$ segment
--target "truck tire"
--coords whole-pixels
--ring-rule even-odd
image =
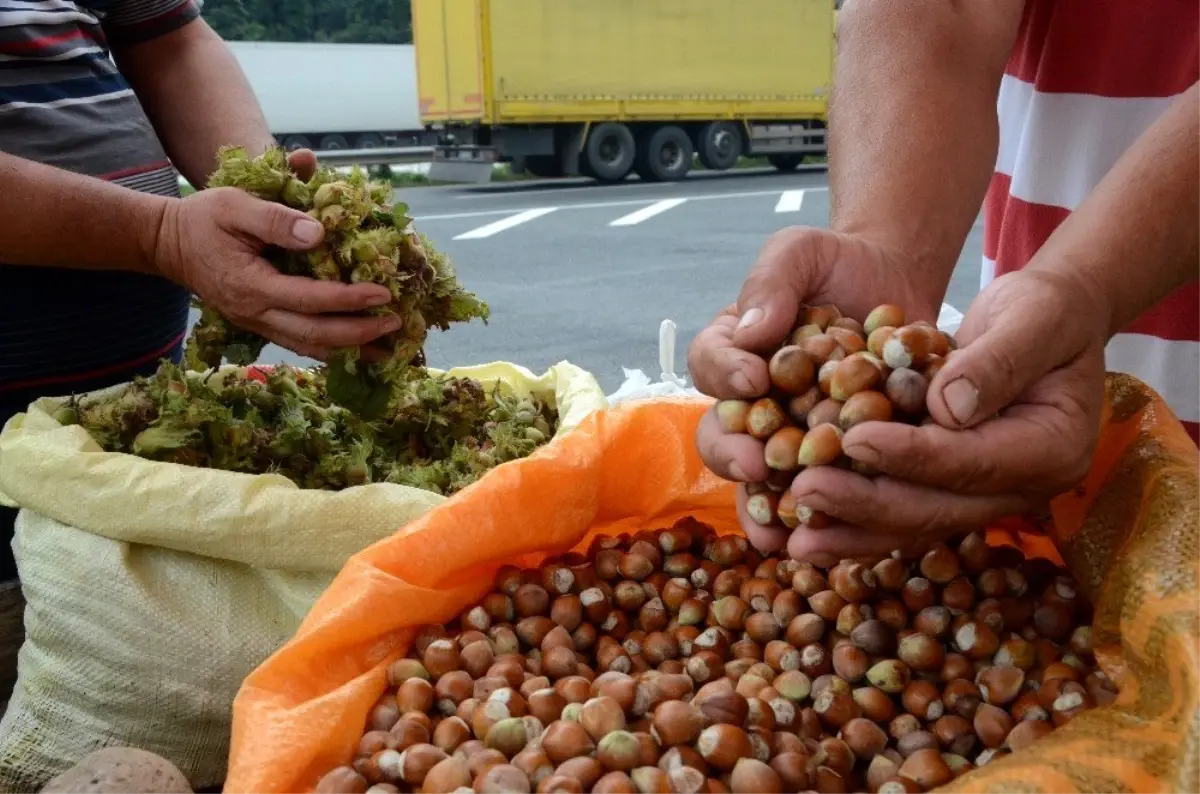
[[[382,137],[374,133],[365,133],[357,136],[355,143],[356,148],[363,149],[382,148],[384,144]]]
[[[635,161],[635,169],[642,180],[650,182],[675,181],[685,178],[691,167],[694,155],[694,149],[690,138],[681,127],[670,125],[654,129],[639,142],[638,155]]]
[[[800,154],[774,154],[768,156],[768,162],[779,171],[784,172],[790,172],[795,170],[802,163],[804,155]]]
[[[531,155],[524,158],[524,168],[531,175],[540,178],[559,178],[565,175],[561,159],[555,155]]]
[[[295,151],[301,149],[313,149],[312,145],[309,139],[303,135],[289,135],[284,138],[281,145],[287,152]]]
[[[714,121],[703,126],[698,135],[698,156],[701,163],[706,169],[719,171],[726,170],[735,166],[743,152],[743,140],[741,132],[737,124],[727,121]]]
[[[336,134],[324,135],[320,140],[320,150],[325,151],[345,150],[350,148],[347,140],[344,135]]]
[[[590,175],[597,180],[603,182],[618,182],[624,179],[633,168],[636,150],[635,141],[632,133],[626,125],[619,123],[603,123],[594,127],[589,134],[583,155]]]

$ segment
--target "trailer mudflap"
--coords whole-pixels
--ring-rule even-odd
[[[467,145],[439,145],[434,147],[433,157],[428,175],[431,181],[485,184],[490,181],[494,167],[498,161],[498,154],[494,147]]]

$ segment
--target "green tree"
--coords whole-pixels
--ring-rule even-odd
[[[203,16],[219,35],[227,40],[403,44],[412,42],[410,0],[341,0],[335,3],[328,0],[205,0]]]

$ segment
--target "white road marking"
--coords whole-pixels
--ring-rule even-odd
[[[555,211],[558,207],[544,207],[522,211],[503,219],[474,229],[456,236],[453,240],[478,239],[486,238],[498,233],[543,216]]]
[[[648,219],[669,210],[686,202],[687,198],[674,198],[662,200],[623,216],[611,222],[609,226],[627,226],[639,224]]]
[[[532,211],[528,208],[511,209],[484,210],[412,216],[415,221],[431,221],[507,215]],[[564,210],[580,210],[646,205],[665,200],[661,197],[593,202],[585,202],[560,205],[553,209]],[[766,196],[779,196],[780,190],[767,190],[693,195],[686,197],[687,201],[694,202],[699,201],[736,199]],[[827,186],[804,188],[805,193],[823,193],[828,191]]]
[[[789,190],[782,193],[775,208],[775,213],[797,212],[801,210],[806,191],[804,188],[797,190]]]

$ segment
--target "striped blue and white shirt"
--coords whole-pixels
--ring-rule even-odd
[[[0,0],[0,151],[157,195],[179,196],[178,176],[135,94],[114,63],[111,53],[175,30],[199,17],[200,0]],[[152,370],[160,357],[176,355],[187,326],[188,291],[161,278],[132,273],[4,265],[0,249],[0,423],[38,397],[85,391],[129,380],[133,374]],[[20,223],[20,219],[0,219],[2,223]]]

